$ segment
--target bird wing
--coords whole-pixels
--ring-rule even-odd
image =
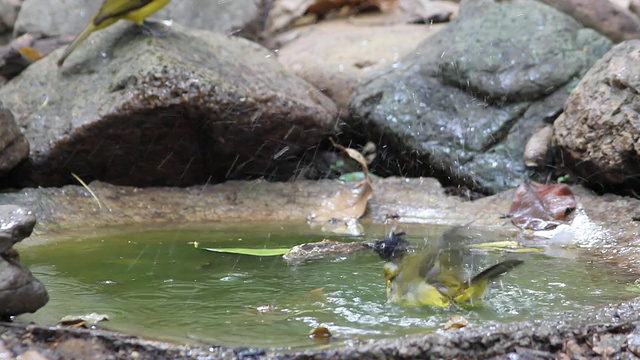
[[[484,293],[490,281],[494,280],[523,263],[523,261],[515,259],[510,260],[507,260],[492,266],[486,269],[475,276],[458,291],[458,292],[454,297],[455,302],[463,302],[472,299],[480,299]]]
[[[126,14],[130,12],[141,8],[157,0],[104,0],[102,5],[98,12],[95,16],[93,20],[94,25],[98,26],[107,19],[119,17]]]

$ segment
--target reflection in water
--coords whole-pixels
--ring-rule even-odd
[[[582,310],[633,297],[624,291],[625,277],[611,275],[584,259],[553,258],[540,254],[520,254],[525,264],[508,274],[490,290],[483,305],[472,310],[464,309],[403,308],[386,302],[381,260],[374,252],[365,251],[337,259],[318,260],[288,267],[280,257],[263,258],[215,253],[195,249],[188,242],[199,241],[202,247],[278,247],[322,240],[323,236],[311,233],[303,227],[264,225],[257,230],[231,226],[166,230],[158,229],[115,232],[25,249],[22,253],[23,261],[46,286],[50,294],[50,303],[34,315],[22,316],[19,320],[53,324],[64,315],[96,312],[109,315],[110,321],[104,327],[180,342],[199,340],[209,343],[229,345],[278,346],[312,346],[307,334],[313,327],[326,326],[338,340],[359,337],[383,337],[431,331],[441,328],[451,314],[458,313],[466,317],[471,323],[536,319],[565,310]],[[405,227],[411,241],[422,243],[436,240],[443,228]],[[476,254],[471,257],[465,271],[474,273],[501,260],[501,254]],[[477,234],[477,242],[500,241],[488,234]],[[385,230],[377,228],[374,232],[381,238]]]

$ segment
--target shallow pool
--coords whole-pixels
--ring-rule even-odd
[[[344,256],[312,261],[290,267],[279,257],[257,257],[207,252],[193,247],[190,243],[198,240],[201,247],[280,247],[321,240],[326,237],[338,240],[362,241],[358,239],[325,236],[304,226],[290,225],[241,224],[237,225],[178,228],[144,228],[112,230],[77,238],[22,249],[21,259],[45,285],[50,294],[51,302],[35,314],[22,316],[18,320],[53,324],[66,315],[96,312],[108,315],[111,320],[99,326],[165,340],[239,346],[295,347],[314,345],[308,336],[310,330],[319,326],[326,326],[337,341],[355,338],[374,338],[433,331],[441,328],[451,314],[461,314],[473,324],[491,321],[510,321],[548,317],[566,310],[588,311],[594,307],[631,298],[635,295],[625,291],[625,285],[634,280],[595,264],[587,256],[564,251],[562,256],[551,256],[540,253],[509,254],[499,253],[475,253],[466,266],[470,273],[479,271],[507,256],[521,258],[526,263],[506,275],[501,282],[494,284],[482,305],[469,309],[405,308],[386,302],[381,259],[370,250]],[[440,227],[404,226],[412,242],[423,243],[439,237],[445,229]],[[505,240],[487,233],[469,231],[477,242]],[[388,229],[379,227],[369,229],[368,238],[381,238]]]

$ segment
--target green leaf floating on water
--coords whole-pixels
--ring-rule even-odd
[[[501,252],[522,253],[537,252],[541,252],[545,250],[543,248],[527,247],[521,247],[519,242],[515,241],[499,241],[495,242],[488,242],[468,245],[469,249],[476,250],[490,251]]]
[[[192,242],[195,248],[213,252],[244,255],[257,256],[263,257],[268,256],[278,256],[283,255],[289,252],[290,248],[275,248],[271,249],[259,248],[200,248],[198,242]]]

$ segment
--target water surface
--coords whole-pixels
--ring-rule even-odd
[[[198,241],[204,247],[286,247],[301,243],[318,241],[326,237],[304,226],[290,225],[244,224],[190,228],[119,229],[24,249],[21,253],[22,260],[45,285],[50,294],[50,303],[35,314],[23,316],[18,320],[56,323],[63,315],[95,312],[107,314],[111,320],[100,326],[175,342],[200,342],[233,346],[308,346],[313,344],[307,335],[316,326],[326,326],[338,340],[387,337],[433,331],[440,328],[451,314],[461,314],[474,324],[490,321],[507,321],[539,319],[567,310],[581,311],[635,297],[623,289],[632,280],[594,263],[590,258],[577,254],[554,257],[539,253],[519,254],[474,254],[467,266],[470,273],[479,271],[508,256],[523,259],[525,263],[504,277],[500,283],[494,285],[481,306],[470,309],[405,308],[386,302],[381,260],[373,252],[365,251],[342,257],[310,261],[300,265],[289,266],[279,257],[260,258],[248,256],[214,253],[196,249],[189,242]],[[444,228],[405,225],[410,240],[419,243],[438,238]],[[476,242],[505,240],[479,231]],[[369,229],[370,238],[382,237],[387,229]],[[331,237],[338,240],[363,240]]]

